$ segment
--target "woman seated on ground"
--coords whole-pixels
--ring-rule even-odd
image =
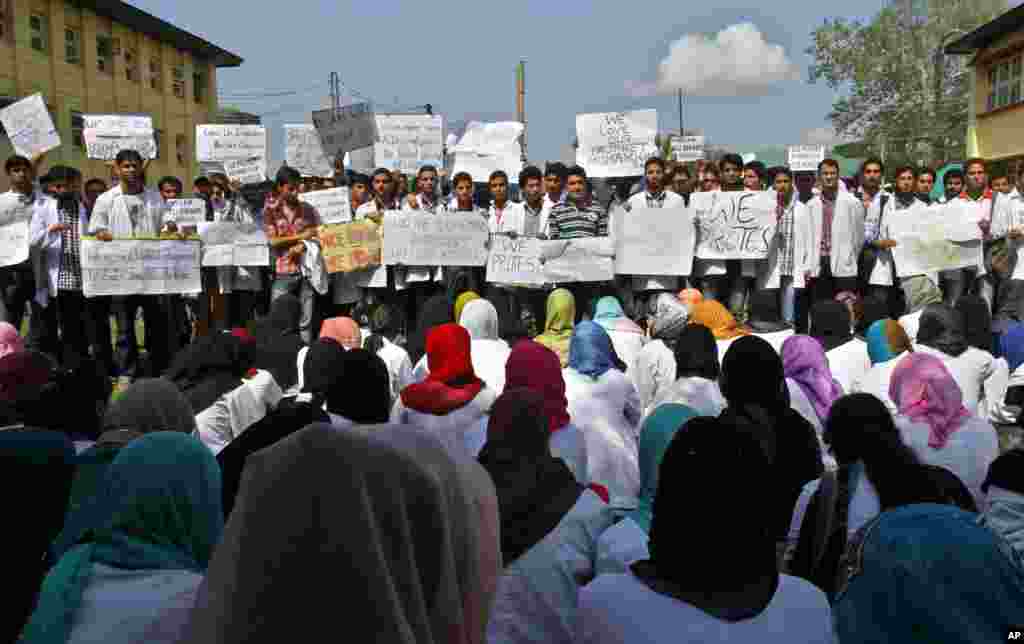
[[[397,400],[401,390],[413,382],[412,365],[408,351],[394,342],[404,325],[397,309],[383,303],[375,306],[369,316],[369,327],[372,334],[364,341],[364,347],[379,356],[388,368],[390,393],[392,404]]]
[[[476,299],[465,305],[458,323],[469,332],[471,340],[471,356],[474,370],[499,396],[505,387],[505,367],[510,351],[508,344],[499,337],[499,320],[497,310],[487,299]]]
[[[639,488],[637,442],[641,417],[639,397],[632,382],[625,374],[626,367],[616,354],[610,338],[601,325],[591,321],[585,321],[576,326],[571,343],[569,365],[563,372],[570,415],[581,430],[586,444],[588,474],[591,482],[600,484],[608,489],[612,505],[629,507],[635,504]]]
[[[300,321],[302,313],[301,301],[294,295],[287,293],[273,300],[268,316],[256,322],[254,334],[255,344],[253,351],[253,366],[258,369],[270,371],[278,385],[287,397],[291,397],[300,392],[299,380],[301,372],[298,366],[298,357],[300,350],[306,346],[300,336]]]
[[[1024,369],[1020,369],[1024,362],[1024,322],[1009,322],[1005,331],[999,337],[1000,358],[994,362],[995,372],[991,380],[992,386],[986,388],[986,405],[989,420],[995,425],[1000,438],[1000,451],[1007,451],[1021,445],[1022,432],[1019,422],[1021,411],[1024,406]]]
[[[889,412],[894,415],[898,413],[897,405],[889,398],[889,389],[892,373],[905,354],[914,352],[913,345],[901,324],[889,318],[874,322],[865,335],[872,367],[863,376],[852,383],[852,393],[869,393],[884,403]]]
[[[783,344],[781,354],[791,406],[795,410],[814,427],[820,437],[832,404],[844,394],[842,387],[832,376],[825,353],[819,341],[806,335],[797,335],[789,338]]]
[[[731,344],[741,337],[750,335],[750,329],[739,324],[728,310],[718,301],[704,299],[690,309],[689,323],[703,326],[709,328],[717,343],[719,356],[724,356]]]
[[[777,352],[781,352],[783,342],[794,334],[793,328],[782,320],[778,291],[774,289],[762,289],[750,294],[750,317],[748,324],[753,334],[766,340]]]
[[[604,296],[597,300],[595,304],[593,321],[602,326],[611,339],[616,352],[626,365],[628,371],[635,363],[637,357],[646,343],[647,339],[642,329],[635,323],[627,317],[618,299],[613,296]]]
[[[985,389],[995,382],[989,382],[995,374],[994,358],[990,353],[970,346],[967,341],[963,316],[959,311],[944,304],[933,304],[925,308],[921,316],[915,347],[915,353],[936,357],[944,364],[961,390],[964,404],[971,414],[978,413],[980,402],[985,398]]]
[[[668,293],[661,293],[653,301],[653,310],[648,320],[648,333],[651,339],[638,354],[635,365],[630,368],[628,372],[636,385],[644,412],[649,414],[653,402],[669,387],[677,380],[675,352],[678,339],[687,326],[688,310],[676,297]]]
[[[986,495],[987,507],[984,516],[985,523],[994,531],[1002,536],[1024,562],[1024,448],[1015,448],[1004,453],[993,462],[982,486],[982,490]]]
[[[652,404],[648,414],[662,404],[676,403],[690,407],[707,416],[718,416],[727,406],[717,382],[720,371],[718,346],[710,330],[706,326],[690,324],[682,332],[677,341],[674,353],[676,368],[676,381],[659,394]]]
[[[758,438],[725,419],[695,418],[674,437],[665,454],[660,472],[649,539],[650,558],[634,563],[626,574],[602,575],[580,591],[575,640],[578,644],[678,643],[714,641],[733,642],[781,640],[795,644],[833,642],[830,608],[824,594],[807,581],[777,573],[774,538],[770,520],[771,492],[766,486],[750,483],[773,478],[773,467]],[[701,529],[694,529],[691,517],[701,517]]]
[[[862,377],[871,367],[866,342],[853,335],[849,310],[844,304],[831,300],[822,300],[814,305],[812,309],[809,335],[818,340],[824,348],[832,375],[845,392],[850,390],[854,381]]]
[[[612,514],[600,498],[580,484],[563,461],[551,455],[548,443],[550,433],[544,412],[544,398],[530,389],[508,389],[496,401],[488,423],[487,442],[478,459],[494,482],[498,499],[502,558],[505,567],[488,620],[488,642],[571,642],[579,587],[594,575],[595,545],[598,536],[611,524]]]
[[[534,340],[555,352],[558,357],[563,368],[568,365],[569,346],[575,324],[576,308],[575,299],[571,292],[566,289],[556,289],[548,296],[546,306],[546,318],[544,332]]]

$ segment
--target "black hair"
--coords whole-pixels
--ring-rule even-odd
[[[578,176],[587,179],[587,175],[585,169],[579,165],[575,165],[567,169],[566,178],[573,176]]]
[[[677,339],[674,354],[677,365],[677,379],[692,377],[699,377],[714,381],[718,379],[720,372],[720,361],[717,344],[713,335],[709,329],[703,325],[689,324],[682,331]]]
[[[452,182],[452,186],[457,187],[460,182],[466,181],[473,185],[473,178],[469,173],[464,171],[460,171],[453,176]]]
[[[367,175],[359,173],[353,173],[349,179],[349,185],[354,187],[356,185],[360,184],[364,185],[368,187],[371,185],[371,180]]]
[[[922,176],[926,175],[930,175],[934,181],[936,177],[936,173],[935,170],[927,166],[923,166],[916,171],[916,177],[920,178]]]
[[[19,155],[11,155],[5,162],[5,173],[10,174],[15,169],[19,167],[25,167],[31,170],[33,166],[32,162],[26,157]]]
[[[794,179],[793,171],[789,168],[784,166],[780,166],[772,169],[772,180],[774,181],[775,177],[781,174],[788,176],[792,182]]]
[[[914,167],[910,165],[901,165],[895,169],[893,176],[894,181],[902,174],[906,172],[910,172],[912,176],[916,179],[917,175],[916,171]]]
[[[405,320],[400,310],[385,303],[381,303],[373,307],[369,314],[369,326],[371,333],[364,343],[364,348],[376,354],[384,345],[383,339],[393,340],[403,329],[405,325]]]
[[[885,173],[885,167],[884,163],[880,158],[874,157],[869,157],[861,164],[860,168],[859,175],[863,175],[863,174],[868,165],[877,165],[880,169],[881,173]]]
[[[180,179],[176,177],[172,176],[165,176],[158,181],[157,185],[158,189],[162,189],[164,185],[169,184],[174,185],[180,193],[183,191],[183,185]],[[208,179],[206,183],[211,183]],[[195,185],[198,185],[198,179],[197,181]]]
[[[650,157],[645,161],[644,166],[645,174],[649,166],[653,164],[658,165],[664,172],[666,168],[665,161],[659,157]]]
[[[522,169],[519,175],[519,186],[524,189],[528,180],[533,179],[543,180],[543,175],[540,169],[535,166],[529,165]]]
[[[822,168],[826,166],[835,168],[838,173],[840,168],[839,163],[835,160],[831,158],[824,158],[818,165],[818,170],[819,174],[822,170]]]
[[[962,182],[966,179],[963,171],[957,168],[953,168],[948,170],[944,174],[943,179],[943,183],[944,187],[953,179],[958,179]]]
[[[417,180],[426,172],[431,172],[437,175],[437,170],[435,166],[427,164],[420,167],[417,172]]]
[[[81,172],[77,169],[69,166],[59,165],[51,168],[48,173],[49,179],[51,181],[66,182],[77,181],[81,179]]]
[[[719,162],[719,167],[729,164],[735,166],[737,169],[742,171],[744,168],[744,163],[742,158],[740,155],[733,153],[728,153],[723,156]]]
[[[391,171],[385,168],[381,167],[374,170],[371,176],[371,179],[381,175],[386,175],[394,182],[394,178]]]
[[[285,185],[299,185],[302,181],[301,173],[296,169],[286,165],[283,165],[277,172],[275,178],[275,186],[279,188]]]
[[[197,187],[208,186],[212,184],[212,182],[210,178],[206,176],[198,176],[193,182],[193,187]]]
[[[83,190],[88,190],[89,187],[93,185],[98,184],[102,186],[104,191],[107,189],[107,183],[102,179],[95,177],[86,181],[83,186]]]
[[[488,184],[493,181],[497,178],[503,178],[507,185],[508,181],[508,175],[502,170],[496,170],[491,173],[488,180]]]
[[[686,164],[681,163],[677,163],[675,167],[674,175],[677,176],[681,174],[685,175],[689,179],[693,176]]]
[[[562,162],[553,162],[547,164],[544,171],[544,176],[557,176],[560,180],[565,181],[568,175],[568,169]]]
[[[141,155],[138,151],[129,149],[123,149],[116,154],[115,161],[118,164],[129,162],[134,162],[140,165],[144,163]]]
[[[767,172],[767,167],[763,162],[755,160],[750,162],[745,165],[744,170],[752,170],[756,173],[759,178],[763,180]]]

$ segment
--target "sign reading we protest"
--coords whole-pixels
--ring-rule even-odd
[[[691,195],[690,207],[693,211],[697,227],[696,257],[704,259],[763,259],[767,256],[772,240],[776,233],[776,204],[770,192],[704,192]]]

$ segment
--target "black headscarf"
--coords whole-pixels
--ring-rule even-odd
[[[982,491],[987,493],[990,485],[994,485],[1003,489],[1024,495],[1024,448],[1019,447],[1004,453],[990,465],[986,478],[982,485]]]
[[[359,425],[383,424],[389,421],[391,403],[388,368],[383,360],[374,353],[364,349],[354,349],[343,352],[340,374],[334,376],[329,386],[326,397],[327,408],[330,413],[337,414]]]
[[[975,295],[966,295],[960,297],[956,302],[955,308],[963,317],[967,345],[990,353],[995,353],[995,337],[992,331],[992,317],[988,303],[982,297]]]
[[[781,331],[790,327],[782,321],[779,300],[779,292],[774,289],[762,289],[756,291],[751,295],[750,306],[750,318],[747,323],[755,333],[772,333]]]
[[[820,341],[827,352],[844,344],[852,339],[850,311],[844,304],[831,300],[822,300],[814,305],[811,314],[810,335]]]
[[[217,333],[198,339],[179,352],[164,377],[176,384],[188,400],[194,413],[198,414],[213,405],[220,397],[241,385],[241,378],[252,365],[252,352],[239,338],[228,333]]]
[[[748,619],[761,613],[775,595],[779,578],[776,565],[775,535],[770,531],[770,492],[764,485],[749,485],[748,480],[765,481],[773,478],[772,468],[758,441],[728,420],[702,417],[689,420],[685,431],[678,432],[666,450],[660,470],[649,542],[650,559],[633,564],[632,571],[651,589],[689,604],[716,618],[731,622]],[[689,507],[709,523],[705,529],[695,530],[683,514],[672,508]],[[744,477],[735,477],[733,467],[744,472]]]
[[[718,380],[720,368],[717,343],[711,331],[703,325],[690,324],[685,327],[677,339],[674,353],[676,362],[676,379],[699,377],[711,380]]]
[[[855,326],[855,332],[857,336],[863,338],[868,330],[874,322],[889,318],[889,313],[888,304],[882,299],[873,295],[863,299],[861,302],[861,315]]]
[[[413,366],[426,354],[426,336],[432,327],[454,322],[453,301],[444,296],[439,296],[430,297],[423,305],[420,311],[416,329],[409,337],[406,348],[409,354]]]
[[[285,391],[295,386],[298,381],[297,358],[298,352],[304,345],[300,336],[301,300],[292,294],[284,294],[273,301],[269,315],[257,322],[255,331],[256,345],[254,349],[254,366],[259,369],[267,370],[273,375],[280,388]]]
[[[966,351],[968,344],[965,336],[963,316],[959,311],[945,304],[930,304],[924,310],[920,318],[916,343],[936,349],[952,357],[957,357]]]
[[[337,342],[329,338],[322,338],[310,345],[303,367],[303,392],[312,394],[314,405],[321,406],[325,403],[334,382],[343,378],[345,349]]]
[[[553,530],[579,499],[582,489],[565,463],[560,459],[551,455],[548,444],[550,433],[542,395],[534,391],[520,388],[505,391],[497,400],[492,408],[488,424],[487,442],[479,456],[479,461],[492,477],[498,498],[503,565],[508,566]]]
[[[513,312],[517,309],[513,305],[513,295],[504,289],[491,289],[487,294],[487,299],[494,307],[498,315],[499,331],[499,337],[511,346],[517,341],[528,337],[524,324]]]

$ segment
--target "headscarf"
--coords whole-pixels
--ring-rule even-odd
[[[963,317],[961,313],[952,307],[944,304],[932,304],[925,308],[921,316],[916,339],[916,343],[936,349],[952,357],[957,357],[966,351],[968,345],[965,335]]]
[[[824,422],[827,418],[833,403],[844,394],[842,388],[832,376],[824,350],[818,341],[806,335],[795,335],[786,339],[782,346],[781,354],[785,376],[795,381],[810,401],[819,419]]]
[[[649,532],[653,516],[654,504],[658,487],[659,470],[665,454],[676,433],[682,429],[687,422],[699,415],[698,411],[680,404],[669,403],[658,406],[643,422],[639,442],[639,464],[641,484],[637,508],[627,515],[645,532]]]
[[[690,317],[690,323],[704,326],[710,329],[716,340],[726,340],[749,334],[749,330],[738,324],[730,312],[717,300],[702,300],[691,308]]]
[[[855,324],[855,334],[863,338],[867,331],[875,322],[889,318],[888,304],[883,300],[876,296],[870,296],[861,300],[861,313],[860,317]]]
[[[326,337],[334,340],[347,350],[358,348],[362,345],[362,336],[361,331],[357,323],[352,319],[348,317],[336,317],[325,320],[322,324],[320,332],[320,338]]]
[[[713,381],[718,379],[720,371],[720,366],[717,343],[710,330],[706,326],[690,324],[683,331],[678,338],[675,349],[676,371],[676,379],[698,377]]]
[[[987,475],[981,487],[983,492],[988,493],[989,487],[993,485],[1008,491],[1014,492],[1019,495],[1024,495],[1024,449],[1018,447],[1003,453],[990,465]]]
[[[999,343],[1001,355],[1005,358],[1008,364],[1011,374],[1019,368],[1024,362],[1024,323],[1020,322],[1011,322],[1006,329],[1000,336]]]
[[[488,294],[487,301],[492,304],[496,311],[498,323],[498,337],[510,344],[528,337],[527,326],[520,315],[517,316],[518,304],[513,293],[502,289],[495,289]]]
[[[979,296],[973,295],[960,296],[956,302],[955,307],[960,313],[964,322],[967,345],[993,354],[994,344],[994,338],[992,330],[992,317],[988,302]]]
[[[970,416],[963,403],[961,390],[941,360],[931,355],[914,353],[901,360],[892,374],[888,395],[896,404],[901,414],[914,421],[928,424],[930,428],[929,446],[935,449],[942,449],[952,434],[961,427],[964,421]]]
[[[815,304],[812,309],[809,335],[821,342],[826,352],[830,351],[846,343],[852,339],[851,322],[849,310],[844,304],[831,300],[822,300]]]
[[[304,614],[303,628],[314,634],[337,631],[338,593],[308,593],[311,586],[334,585],[345,598],[345,627],[351,634],[371,634],[376,641],[409,644],[424,642],[466,642],[468,637],[460,572],[472,545],[470,508],[453,463],[438,445],[429,462],[448,462],[448,476],[440,477],[407,453],[389,446],[371,433],[343,431],[317,423],[250,457],[235,508],[201,586],[182,644],[256,644],[285,641],[295,636],[295,615]]]
[[[774,333],[790,328],[787,324],[781,320],[781,316],[778,291],[774,289],[762,289],[752,293],[750,300],[750,318],[747,323],[755,333]]]
[[[344,367],[344,356],[346,352],[342,345],[329,338],[321,338],[312,344],[308,349],[303,367],[303,393],[312,394],[312,401],[315,406],[322,406],[326,401],[334,383],[343,377]]]
[[[0,358],[0,402],[12,403],[37,394],[41,387],[52,380],[54,368],[53,362],[43,354],[33,351],[22,351],[9,354]]]
[[[462,310],[462,315],[457,322],[468,331],[472,340],[499,340],[499,322],[497,310],[487,299],[476,299],[469,302]]]
[[[6,563],[4,573],[8,593],[0,622],[0,641],[15,642],[33,609],[37,592],[46,572],[43,557],[50,543],[60,531],[64,520],[72,477],[75,470],[75,449],[69,438],[63,432],[43,431],[2,431],[0,435],[0,483],[7,492],[5,499],[5,511],[12,520],[17,519],[17,528],[5,530],[4,543],[12,555]],[[22,489],[27,484],[31,484],[31,494]]]
[[[297,356],[301,348],[305,346],[300,334],[301,302],[296,296],[286,293],[273,300],[270,311],[267,317],[257,322],[255,330],[256,345],[254,349],[254,367],[270,372],[279,386],[283,391],[293,390],[298,382]]]
[[[913,351],[913,346],[901,324],[895,320],[883,319],[875,322],[868,328],[865,338],[867,342],[868,355],[873,365],[889,361],[907,351]]]
[[[543,413],[550,432],[553,433],[569,424],[570,420],[565,384],[560,363],[556,354],[545,346],[529,340],[524,340],[515,344],[506,363],[506,390],[525,388],[535,391],[542,396],[544,403]]]
[[[220,470],[212,453],[195,438],[175,432],[158,432],[137,439],[122,449],[108,470],[99,502],[103,505],[102,521],[89,527],[75,546],[65,553],[44,580],[37,607],[25,631],[25,640],[42,644],[67,642],[73,623],[73,617],[88,583],[92,564],[99,563],[123,570],[185,570],[201,573],[205,571],[214,547],[220,539],[223,526]]]
[[[141,435],[156,432],[177,432],[189,434],[196,430],[195,416],[189,402],[174,384],[166,380],[157,378],[137,380],[125,390],[121,394],[107,409],[103,423],[104,431],[119,430],[128,430]]]
[[[461,316],[466,305],[473,301],[481,299],[479,294],[473,291],[467,291],[457,297],[454,304],[454,314],[453,321],[457,322],[461,321]]]
[[[611,369],[617,369],[625,373],[626,365],[617,355],[609,335],[600,324],[590,321],[582,321],[576,328],[571,341],[568,367],[581,374],[595,379],[599,378]]]
[[[534,340],[554,351],[559,358],[561,364],[564,368],[568,364],[569,348],[574,329],[576,312],[575,299],[571,292],[566,289],[555,289],[548,297],[546,305],[546,314],[545,331]]]
[[[471,340],[468,332],[457,324],[447,323],[432,329],[427,339],[427,352],[429,373],[425,381],[407,386],[401,393],[402,404],[416,411],[438,415],[445,415],[470,403],[484,387],[484,383],[476,377],[471,360]]]
[[[865,530],[863,541],[850,564],[852,575],[846,588],[840,591],[833,606],[835,632],[841,642],[989,642],[1006,641],[1011,625],[1020,623],[1024,610],[1024,571],[1004,541],[979,521],[977,515],[952,506],[928,503],[905,506],[884,513]]]
[[[694,305],[703,300],[703,294],[699,290],[692,288],[688,288],[680,291],[677,295],[677,299],[692,311]]]
[[[918,312],[930,305],[943,303],[943,294],[937,285],[929,278],[923,275],[904,279],[902,285],[906,301],[906,314],[912,314]]]
[[[417,364],[426,353],[426,341],[431,328],[445,324],[454,322],[452,303],[447,297],[439,295],[430,298],[425,301],[419,312],[416,330],[409,335],[406,347],[413,365]]]
[[[24,351],[24,342],[20,335],[17,328],[7,322],[0,322],[0,358],[13,353]]]
[[[642,329],[627,317],[618,299],[611,296],[605,296],[596,301],[595,307],[594,322],[598,323],[608,331],[616,331],[627,333],[643,334]]]
[[[583,489],[565,463],[559,458],[552,456],[548,444],[549,430],[544,413],[544,400],[540,393],[526,389],[507,389],[494,403],[488,423],[487,441],[478,459],[494,480],[499,506],[501,544],[504,566],[510,565],[553,530],[575,504]]]
[[[649,539],[650,558],[631,565],[632,572],[654,591],[685,602],[718,619],[733,622],[757,616],[770,604],[778,586],[775,539],[767,520],[769,493],[765,485],[752,485],[748,482],[771,480],[771,465],[754,437],[723,418],[694,418],[673,438],[666,451],[660,469]],[[699,516],[708,521],[701,529],[695,529],[688,516]],[[734,471],[743,471],[745,476],[737,478]],[[719,553],[729,561],[724,561],[712,553]],[[742,505],[744,512],[735,511]]]
[[[690,310],[675,297],[667,293],[660,293],[653,303],[651,336],[662,341],[672,349],[675,345],[676,341],[686,327]]]
[[[383,360],[374,353],[359,348],[344,352],[341,362],[342,366],[340,374],[331,382],[326,398],[327,408],[330,413],[337,414],[359,425],[379,424],[388,422],[391,404],[389,378],[389,372]]]
[[[198,414],[210,407],[224,395],[240,386],[242,377],[252,364],[252,354],[237,336],[227,333],[216,333],[198,339],[179,352],[164,377],[176,385],[189,402],[194,413]]]

